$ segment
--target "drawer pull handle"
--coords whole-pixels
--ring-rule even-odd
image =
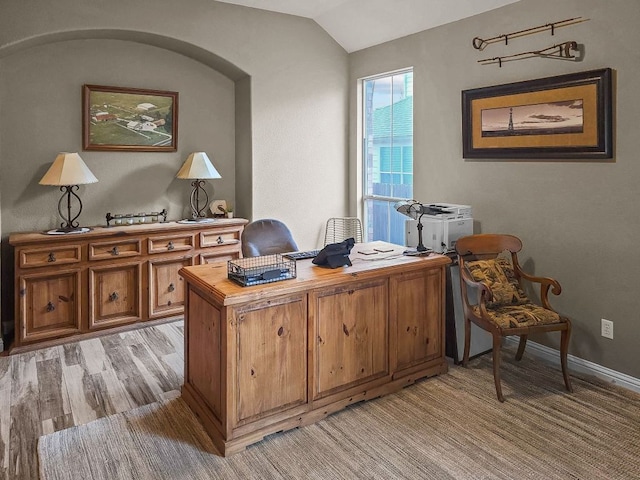
[[[217,243],[219,244],[223,244],[224,242],[223,238],[220,235],[217,239]]]
[[[175,287],[173,283],[170,283],[168,287],[168,291],[171,292],[173,292],[175,289]]]
[[[48,256],[48,262],[55,262],[56,260],[55,254],[52,252],[50,252]]]
[[[114,292],[109,295],[109,301],[117,301],[119,297],[119,296],[117,292]]]
[[[116,256],[120,254],[118,247],[116,246],[114,246],[111,251],[111,254]]]
[[[55,305],[50,301],[49,301],[46,307],[46,311],[49,312],[51,312],[55,310]]]
[[[169,241],[168,245],[167,243],[167,249],[170,250],[174,250],[175,248],[175,247],[172,241]]]

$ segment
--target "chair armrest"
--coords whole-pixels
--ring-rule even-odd
[[[554,295],[558,295],[562,292],[561,286],[557,280],[547,277],[539,277],[528,274],[520,269],[518,264],[518,272],[521,278],[525,279],[533,283],[539,283],[541,290],[541,301],[544,307],[550,310],[553,310],[548,300],[548,292],[550,287],[552,287],[552,292]]]
[[[472,278],[466,268],[460,267],[460,273],[461,277],[468,287],[473,287],[477,288],[478,297],[477,300],[477,305],[482,305],[482,309],[484,309],[484,304],[489,301],[493,300],[493,294],[489,286],[482,282],[476,281]],[[468,304],[468,298],[465,298],[464,301]]]

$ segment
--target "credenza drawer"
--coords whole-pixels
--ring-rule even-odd
[[[214,232],[200,232],[200,248],[231,245],[238,244],[240,241],[240,234],[239,230],[228,230],[230,231]]]
[[[132,239],[130,240],[104,242],[89,243],[89,260],[98,260],[137,256],[141,255],[141,241],[138,239]]]
[[[194,237],[191,233],[190,235],[172,235],[152,237],[148,238],[148,253],[151,254],[165,253],[169,252],[191,250],[194,246]]]
[[[19,268],[32,268],[64,264],[71,264],[81,262],[81,245],[70,245],[68,246],[63,246],[33,249],[21,249],[19,252]]]

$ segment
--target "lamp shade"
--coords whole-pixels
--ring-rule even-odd
[[[176,175],[177,178],[186,179],[214,179],[221,178],[221,176],[209,159],[205,152],[195,152],[190,154]]]
[[[45,185],[63,186],[93,183],[99,182],[98,180],[77,153],[60,152],[57,156],[53,163],[38,184]]]
[[[421,212],[422,205],[414,200],[405,200],[407,201],[401,201],[397,202],[394,206],[395,210],[402,214],[411,218],[416,219]]]

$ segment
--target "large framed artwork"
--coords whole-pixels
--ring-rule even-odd
[[[612,72],[610,68],[462,91],[462,117],[463,157],[483,159],[608,159],[613,157],[612,110]]]
[[[176,92],[93,85],[83,85],[83,150],[119,151],[146,151],[151,152],[176,151],[178,131],[178,93]]]

